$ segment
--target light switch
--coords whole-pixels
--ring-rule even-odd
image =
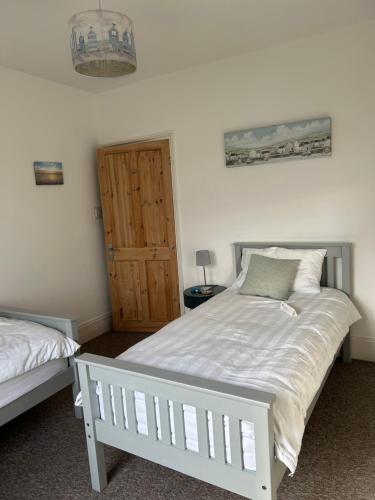
[[[101,206],[97,206],[95,207],[94,208],[94,213],[95,219],[102,219],[102,210]]]

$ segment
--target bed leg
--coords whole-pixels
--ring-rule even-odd
[[[95,419],[100,417],[100,412],[98,398],[96,394],[96,382],[90,380],[89,369],[87,365],[79,363],[78,365],[79,381],[82,393],[83,409],[85,430],[88,454],[92,488],[96,491],[101,492],[107,484],[107,477],[104,456],[104,445],[97,440],[95,424]]]
[[[79,382],[78,369],[73,357],[69,358],[69,364],[74,367],[75,382],[72,385],[72,393],[74,409],[74,413],[76,418],[81,419],[83,418],[83,409],[84,408],[75,406],[75,402],[76,398],[80,391],[80,386]]]
[[[74,412],[75,418],[82,420],[83,416],[83,411],[82,407],[74,405]],[[74,388],[73,391],[73,397],[75,400],[74,392]]]
[[[88,433],[86,433],[88,454],[92,487],[95,491],[100,492],[107,486],[107,477],[104,456],[104,446],[102,443],[98,442]]]
[[[277,500],[277,488],[279,484],[279,480],[281,481],[282,475],[278,476],[276,468],[274,452],[274,434],[273,409],[271,405],[269,408],[259,408],[259,418],[254,422],[255,430],[255,451],[257,468],[256,471],[256,476],[258,480],[258,493],[256,498],[260,500]]]
[[[351,363],[352,359],[351,356],[351,354],[350,333],[348,333],[345,338],[343,344],[343,362],[346,364]]]

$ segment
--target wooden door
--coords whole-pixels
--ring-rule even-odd
[[[99,179],[102,203],[113,318],[113,326],[116,331],[131,331],[154,332],[180,315],[175,229],[169,147],[169,140],[156,141],[103,148],[98,150]]]

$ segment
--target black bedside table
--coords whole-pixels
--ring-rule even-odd
[[[214,296],[224,291],[226,287],[218,285],[207,285],[213,287],[212,293],[207,295],[202,294],[198,293],[194,293],[193,291],[201,286],[194,286],[184,290],[184,305],[189,308],[192,309],[196,307],[205,302]]]

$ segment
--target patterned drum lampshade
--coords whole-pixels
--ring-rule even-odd
[[[137,66],[133,26],[132,20],[124,14],[107,10],[98,9],[81,12],[71,17],[69,22],[71,41],[71,50],[74,69],[80,74],[97,77],[112,77],[125,75],[134,72]]]

